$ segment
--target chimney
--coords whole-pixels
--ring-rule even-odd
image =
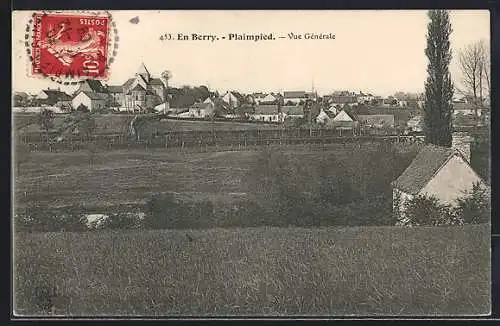
[[[471,155],[471,145],[472,137],[466,132],[454,132],[452,135],[452,148],[458,151],[464,156],[468,163],[470,163]]]

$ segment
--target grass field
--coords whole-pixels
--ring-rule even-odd
[[[486,314],[490,313],[490,230],[488,224],[457,227],[423,227],[409,228],[385,227],[331,228],[268,228],[136,231],[69,233],[50,233],[16,234],[15,239],[14,304],[16,315],[43,314],[41,306],[48,300],[43,288],[55,288],[51,302],[57,314],[88,315],[373,315],[463,315]],[[195,239],[191,243],[186,238],[186,232]]]
[[[193,153],[181,153],[177,151],[160,151],[151,153],[143,151],[106,151],[96,154],[92,168],[88,163],[88,154],[84,152],[66,152],[62,153],[32,152],[27,162],[22,164],[20,175],[14,179],[14,188],[17,204],[36,203],[56,207],[79,203],[92,207],[106,207],[110,205],[133,203],[141,203],[151,195],[169,192],[179,193],[189,197],[227,200],[242,193],[242,179],[249,169],[257,164],[259,151],[245,151]],[[301,159],[306,164],[323,157],[328,153],[335,153],[337,158],[342,159],[354,150],[354,143],[345,147],[341,145],[329,145],[325,147],[326,151],[312,150],[307,147],[292,147],[284,149],[285,154]],[[363,150],[369,151],[377,148],[368,144]],[[414,145],[406,145],[400,150],[406,150]]]
[[[148,136],[155,132],[192,131],[208,131],[212,130],[212,126],[217,130],[254,130],[259,129],[264,130],[281,128],[277,125],[265,124],[215,121],[213,124],[209,121],[198,121],[180,120],[164,119],[160,121],[149,121],[141,127],[141,131],[147,133]],[[135,115],[123,114],[94,114],[97,129],[95,133],[110,133],[123,134],[128,132],[129,124]],[[38,118],[36,114],[14,114],[13,120],[13,124],[23,132],[43,132],[38,123]],[[68,114],[55,114],[53,131],[57,131],[64,126],[64,120],[68,118]]]

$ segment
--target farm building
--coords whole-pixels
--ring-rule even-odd
[[[81,91],[75,95],[72,101],[72,105],[75,110],[82,104],[87,107],[89,111],[93,112],[92,111],[105,108],[109,98],[107,94],[90,92],[85,91]]]
[[[279,106],[277,105],[256,105],[254,113],[250,117],[254,120],[270,122],[283,122],[284,118],[283,114],[279,112]]]
[[[303,103],[308,98],[306,92],[304,91],[285,91],[284,94],[284,99],[283,101],[285,105],[293,104],[297,105]]]
[[[382,128],[385,127],[394,127],[395,122],[394,115],[378,115],[372,114],[374,115],[359,115],[357,116],[359,123],[368,127]]]
[[[233,91],[228,92],[222,96],[222,100],[227,104],[228,104],[230,108],[234,108],[238,107],[243,104],[245,100],[244,96],[237,92]]]
[[[193,106],[193,107],[189,108],[189,117],[194,118],[207,118],[213,116],[215,109],[214,103],[211,101],[208,102],[198,103]]]
[[[63,107],[71,107],[71,96],[62,91],[58,89],[54,90],[49,88],[49,89],[41,91],[40,93],[36,95],[36,99],[34,101],[36,105],[41,105]]]
[[[405,171],[391,184],[393,188],[393,209],[400,217],[399,223],[405,224],[406,220],[405,214],[406,202],[420,195],[435,196],[442,204],[456,205],[456,199],[464,195],[465,192],[471,190],[474,183],[479,182],[485,184],[481,178],[472,168],[465,157],[459,150],[452,148],[448,148],[429,144],[421,150]]]

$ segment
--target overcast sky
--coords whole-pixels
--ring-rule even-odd
[[[170,82],[172,86],[207,84],[211,89],[223,92],[230,89],[246,92],[261,91],[311,90],[313,84],[320,94],[330,93],[334,90],[364,91],[386,96],[397,91],[422,92],[426,75],[427,58],[424,53],[428,20],[426,11],[393,10],[389,11],[373,11],[111,11],[119,33],[119,48],[107,83],[111,85],[121,85],[136,72],[141,62],[145,64],[153,76],[158,77],[163,70],[170,70],[173,76]],[[469,43],[483,38],[489,46],[490,34],[489,10],[451,11],[452,34],[451,41],[454,56],[451,68],[452,76],[457,84],[460,78],[457,62],[459,50]],[[13,12],[13,90],[34,93],[48,87],[59,87],[57,83],[29,76],[29,63],[24,44],[24,37],[26,25],[32,12]],[[223,36],[229,33],[262,33],[286,36],[291,32],[298,34],[311,33],[335,33],[335,40],[295,40],[281,39],[257,42],[249,41],[160,41],[160,35],[166,33],[186,33],[212,34]],[[129,20],[137,15],[139,24],[132,24]],[[74,87],[61,88],[69,92],[73,91]]]

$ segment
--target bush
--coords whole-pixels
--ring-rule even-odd
[[[441,204],[436,197],[432,196],[419,195],[408,201],[406,204],[405,216],[407,220],[407,225],[430,225],[434,226],[447,225],[455,225],[462,224],[461,219],[455,215],[453,209],[448,205]]]
[[[488,223],[490,222],[491,214],[491,206],[490,195],[488,189],[484,186],[479,183],[475,183],[470,191],[466,193],[466,195],[462,197],[457,199],[458,204],[456,210],[456,215],[460,217],[464,222],[469,224]]]

